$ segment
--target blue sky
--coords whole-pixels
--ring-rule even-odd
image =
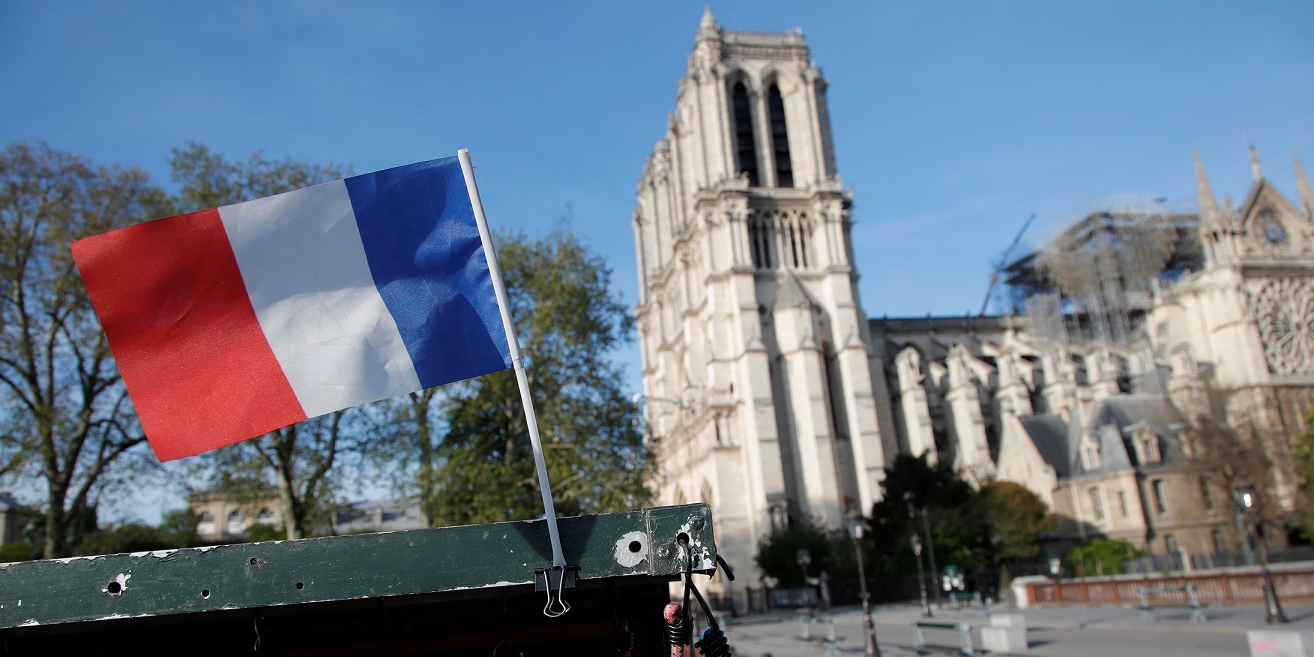
[[[9,0],[0,4],[0,141],[41,140],[100,162],[139,165],[167,188],[169,150],[193,139],[239,159],[260,148],[270,156],[350,164],[358,173],[471,150],[493,226],[543,232],[567,212],[614,268],[614,285],[629,304],[637,299],[631,215],[635,185],[653,141],[662,137],[704,2],[149,2],[56,2]],[[1150,2],[714,2],[711,10],[727,29],[780,32],[800,26],[831,85],[829,98],[841,177],[854,191],[854,233],[863,308],[871,317],[972,314],[981,306],[991,267],[1029,214],[1039,215],[1028,236],[1034,244],[1107,199],[1165,196],[1171,208],[1194,209],[1193,147],[1199,149],[1217,192],[1240,200],[1251,184],[1247,144],[1257,145],[1267,176],[1294,199],[1293,150],[1314,170],[1314,3],[1302,0],[1255,2],[1167,1]],[[637,349],[624,353],[637,389]]]

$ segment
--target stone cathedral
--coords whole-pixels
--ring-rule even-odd
[[[1298,203],[1292,204],[1263,176],[1253,150],[1254,185],[1239,209],[1217,199],[1197,158],[1198,214],[1171,216],[1175,272],[1141,284],[1120,277],[1117,298],[1104,294],[1087,315],[1035,312],[1022,316],[868,319],[856,292],[857,263],[850,238],[852,196],[838,173],[826,99],[826,83],[800,32],[770,34],[727,31],[705,10],[664,138],[656,142],[641,175],[633,217],[640,288],[637,316],[643,363],[644,415],[658,462],[657,503],[712,503],[719,547],[731,564],[749,573],[756,542],[793,518],[810,517],[836,529],[879,499],[884,468],[896,453],[922,454],[949,462],[975,484],[1000,479],[1022,483],[1042,498],[1060,517],[1059,538],[1114,537],[1185,559],[1239,548],[1228,477],[1201,465],[1212,448],[1194,427],[1217,405],[1228,421],[1258,427],[1243,439],[1273,464],[1270,489],[1289,506],[1293,487],[1288,436],[1298,435],[1314,392],[1314,194],[1297,160]],[[1070,231],[1079,244],[1096,243],[1130,213],[1095,213]]]

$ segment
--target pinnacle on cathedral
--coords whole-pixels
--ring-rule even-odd
[[[713,36],[721,30],[720,26],[714,18],[709,5],[705,5],[704,11],[698,27],[697,39],[700,40],[709,36]]]
[[[1300,160],[1297,154],[1293,153],[1293,162],[1296,175],[1296,180],[1299,202],[1302,210],[1307,221],[1314,225],[1314,192],[1306,175]]]
[[[1200,223],[1203,230],[1212,230],[1223,225],[1223,216],[1217,205],[1217,201],[1205,172],[1198,148],[1194,153],[1194,159]]]

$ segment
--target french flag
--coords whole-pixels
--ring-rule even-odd
[[[74,242],[71,249],[150,444],[161,462],[181,458],[254,437],[301,420],[369,402],[509,368],[513,365],[487,257],[460,162],[453,157],[357,176],[234,205],[142,223]]]

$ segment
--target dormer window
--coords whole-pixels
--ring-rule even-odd
[[[1157,444],[1156,436],[1150,435],[1142,438],[1142,453],[1145,464],[1156,463],[1160,462],[1160,457]]]
[[[1094,444],[1088,443],[1084,448],[1083,453],[1084,463],[1087,470],[1092,471],[1100,469],[1102,465],[1099,448]]]
[[[1158,436],[1146,426],[1142,424],[1133,431],[1133,440],[1140,465],[1154,465],[1162,461],[1158,443]]]

